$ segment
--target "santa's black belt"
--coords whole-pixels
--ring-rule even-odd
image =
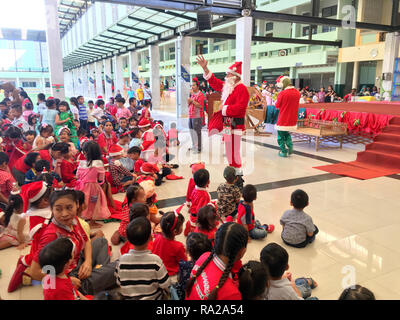
[[[237,128],[235,127],[239,125],[244,125],[244,118],[231,118],[232,120],[231,124],[231,128],[233,129]],[[224,117],[224,123],[227,123],[227,121],[225,121],[231,117]]]

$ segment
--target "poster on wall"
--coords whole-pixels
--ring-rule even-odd
[[[182,79],[186,82],[190,82],[190,73],[188,73],[186,69],[185,69],[183,65],[181,65],[181,75]]]
[[[95,82],[93,78],[91,77],[89,77],[89,82],[92,84],[96,83]]]
[[[133,72],[132,73],[131,78],[133,79],[131,80],[137,84],[139,83],[139,79],[137,75]]]
[[[106,82],[110,84],[111,84],[112,80],[111,79],[107,74],[106,77]]]

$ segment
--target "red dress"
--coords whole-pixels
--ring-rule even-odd
[[[62,180],[66,185],[69,188],[74,188],[76,184],[77,178],[76,180],[75,172],[77,168],[76,164],[73,162],[68,161],[64,159],[63,159],[61,163],[60,170],[61,168],[61,176]]]
[[[110,136],[107,136],[105,132],[103,132],[99,135],[98,139],[98,143],[101,149],[103,155],[104,154],[108,154],[108,151],[106,152],[104,152],[104,147],[108,150],[110,149],[110,147],[118,142],[118,140],[114,131],[112,131]]]
[[[55,277],[55,285],[53,289],[51,285],[44,286],[43,291],[44,300],[79,300],[79,296],[78,292],[72,283],[70,277],[64,279],[64,278]],[[52,277],[50,275],[46,275],[44,279],[44,284],[51,284],[52,280],[48,277]]]
[[[178,241],[165,238],[162,234],[158,234],[154,240],[152,253],[158,255],[162,260],[170,276],[177,274],[179,267],[179,261],[183,260],[187,261],[185,249],[182,243]]]

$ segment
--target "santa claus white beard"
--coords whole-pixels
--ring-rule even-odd
[[[222,101],[224,102],[233,91],[236,85],[236,76],[232,77],[229,77],[225,78],[225,82],[222,91]]]

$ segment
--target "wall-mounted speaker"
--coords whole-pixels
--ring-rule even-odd
[[[199,8],[197,12],[197,26],[198,30],[208,30],[212,29],[212,16],[208,8]]]

